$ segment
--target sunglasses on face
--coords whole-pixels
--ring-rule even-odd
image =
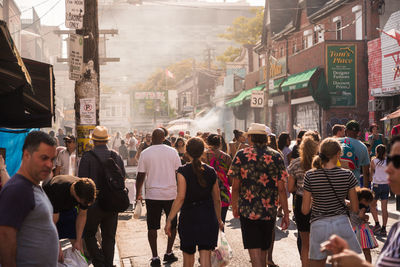
[[[399,169],[400,167],[400,155],[395,155],[393,156],[387,156],[387,165],[389,165],[391,161],[393,165],[396,169]]]

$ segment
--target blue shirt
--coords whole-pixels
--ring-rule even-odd
[[[345,137],[350,140],[351,147],[352,147],[358,159],[358,166],[353,172],[358,181],[359,179],[361,174],[361,170],[363,166],[366,166],[370,164],[370,160],[367,147],[360,141],[356,139],[349,137]]]
[[[56,227],[53,221],[53,209],[51,204],[41,186],[36,185],[21,175],[16,174],[6,184],[0,193],[0,225],[14,227],[17,231],[17,237],[16,266],[34,266],[53,267],[57,265],[59,240]]]

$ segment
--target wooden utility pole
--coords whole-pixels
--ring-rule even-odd
[[[78,154],[81,155],[83,151],[89,149],[89,136],[96,125],[99,125],[100,84],[99,57],[99,39],[98,16],[98,0],[85,0],[85,7],[83,19],[83,25],[82,29],[76,30],[76,33],[83,36],[83,73],[81,79],[75,82],[75,118],[78,143]],[[95,120],[92,124],[84,123],[81,117],[81,99],[94,99],[95,105],[90,108],[95,110]],[[91,105],[89,103],[87,106],[89,109]]]

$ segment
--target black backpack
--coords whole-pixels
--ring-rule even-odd
[[[128,195],[128,190],[125,186],[125,178],[122,174],[120,167],[116,164],[115,159],[118,155],[113,151],[111,151],[111,157],[102,162],[98,156],[93,151],[89,151],[98,161],[103,168],[103,174],[102,178],[99,182],[100,187],[100,191],[98,197],[98,203],[101,209],[105,211],[114,212],[124,212],[129,207],[130,203]]]

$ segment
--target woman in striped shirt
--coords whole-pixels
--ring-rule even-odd
[[[348,211],[345,204],[345,197],[349,196],[351,208],[352,212],[358,212],[358,203],[357,194],[355,189],[358,183],[354,175],[351,171],[337,167],[337,163],[341,155],[341,147],[338,141],[333,138],[328,138],[323,140],[320,146],[319,153],[313,160],[313,169],[307,172],[304,179],[304,187],[302,209],[303,214],[308,214],[311,208],[311,197],[312,201],[309,253],[310,266],[325,266],[327,253],[321,250],[321,244],[329,239],[332,234],[336,234],[344,239],[349,243],[351,248],[361,254],[360,246],[352,229],[348,216]]]
[[[335,254],[332,258],[333,266],[353,267],[357,266],[368,267],[372,267],[372,264],[363,260],[353,251],[349,247],[346,241],[339,237],[334,235],[330,239],[328,243],[322,249],[328,250]],[[376,262],[376,267],[394,267],[400,266],[400,221],[392,226],[387,239]],[[386,172],[388,175],[388,181],[391,189],[396,195],[400,194],[400,136],[395,136],[391,141],[391,146],[390,155],[386,158],[387,164]]]

